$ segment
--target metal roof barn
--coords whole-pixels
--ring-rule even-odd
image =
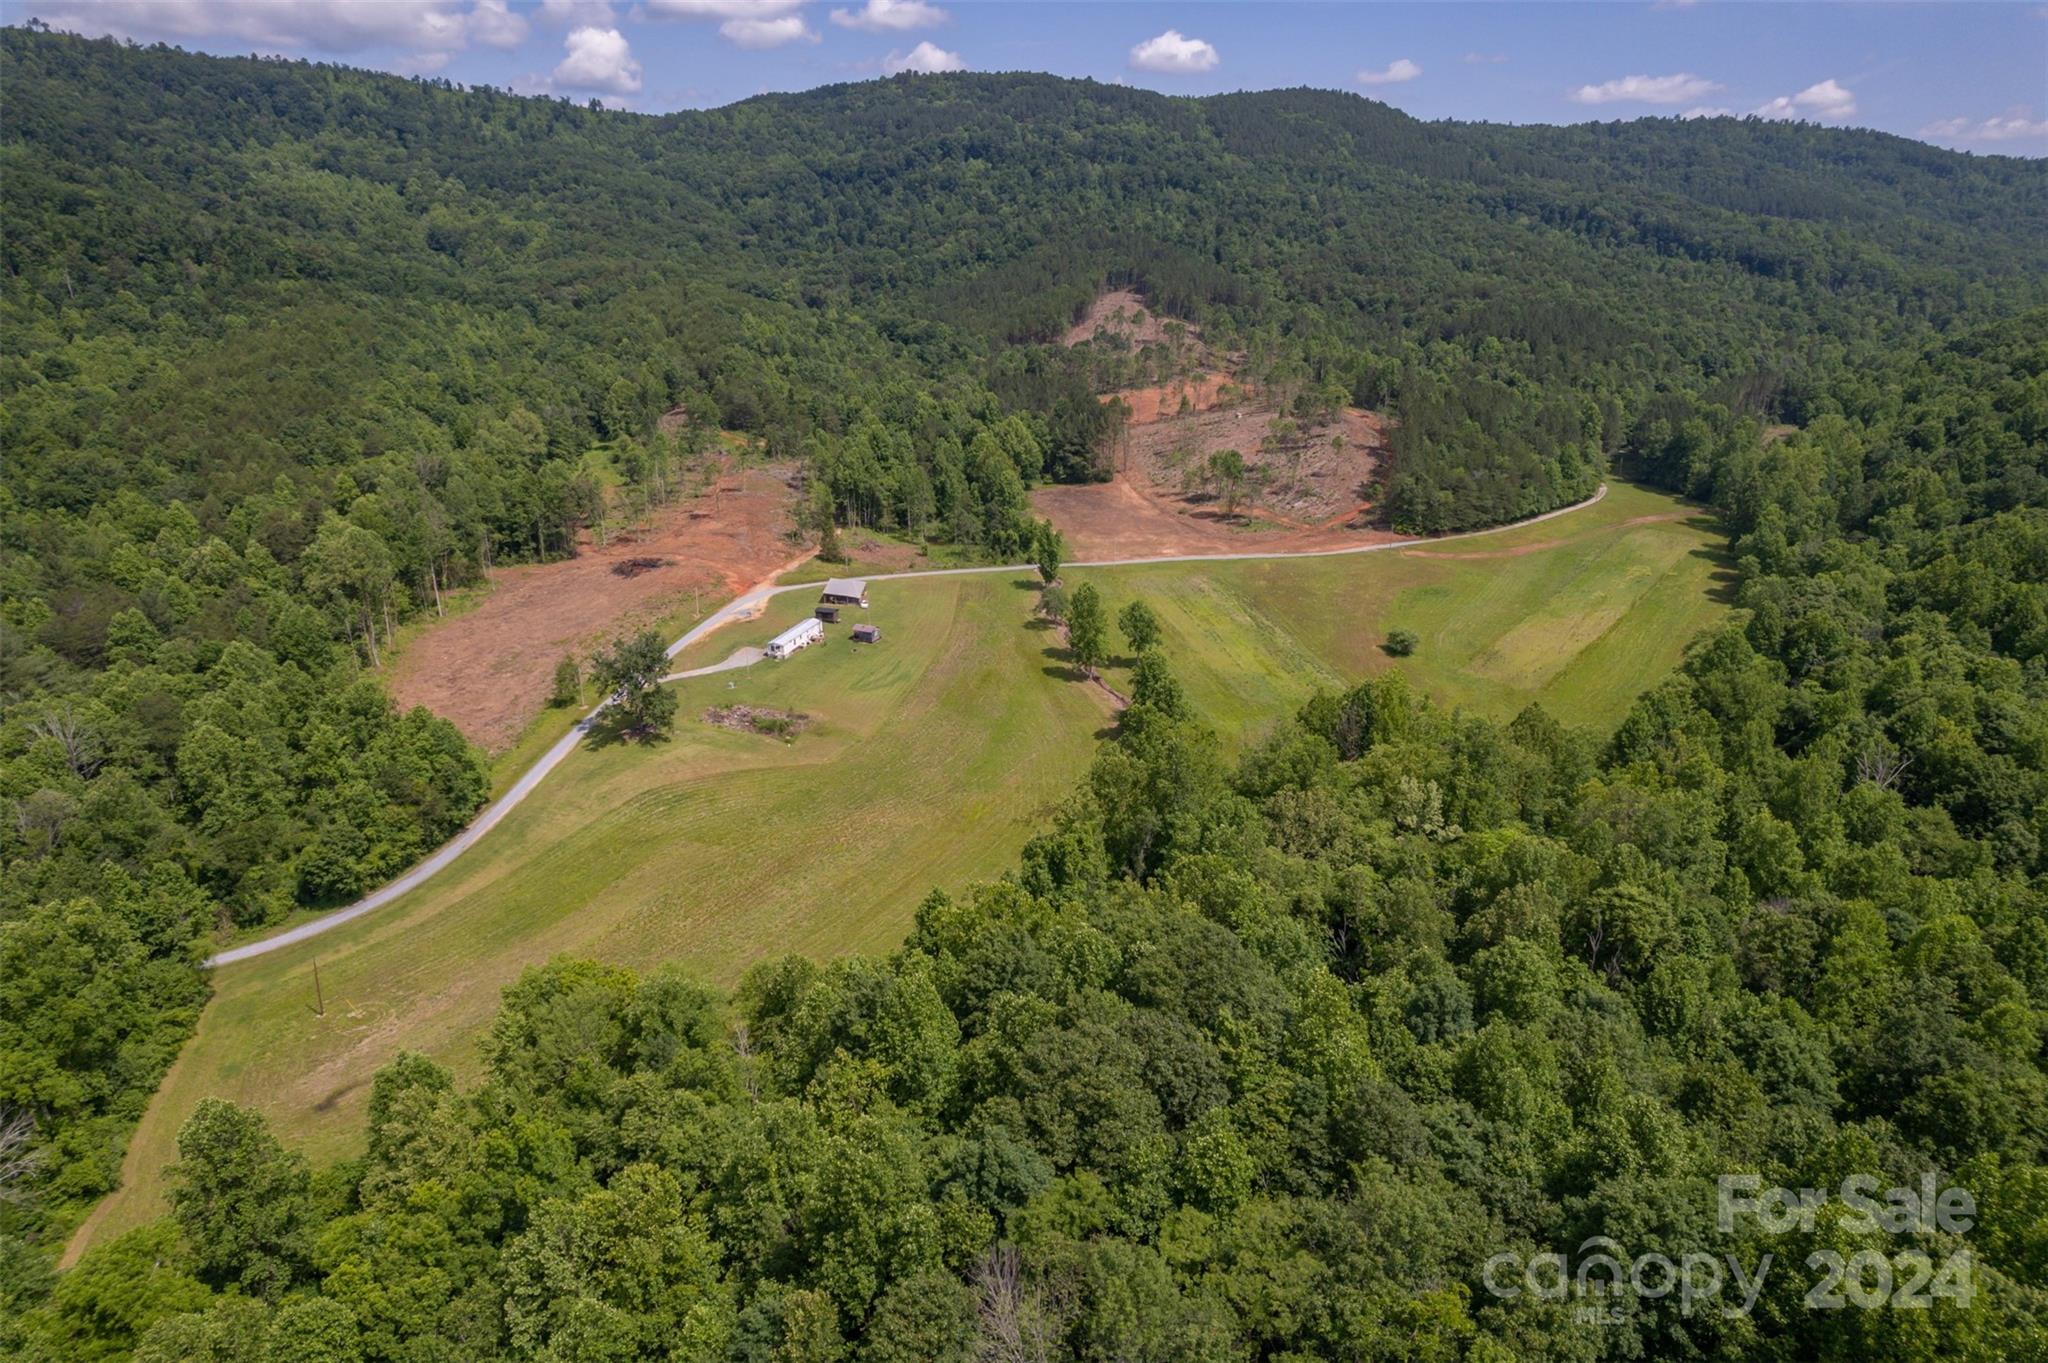
[[[821,602],[839,604],[857,604],[864,608],[868,605],[866,580],[831,578],[824,584],[820,598]]]

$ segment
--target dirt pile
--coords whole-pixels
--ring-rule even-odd
[[[738,732],[754,733],[790,741],[811,723],[811,717],[804,713],[740,705],[727,707],[711,707],[704,712],[704,720],[717,726]]]

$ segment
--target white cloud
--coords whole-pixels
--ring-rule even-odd
[[[1360,70],[1355,78],[1358,83],[1369,86],[1403,83],[1414,79],[1422,74],[1422,68],[1411,59],[1403,58],[1394,61],[1382,70]]]
[[[908,71],[927,74],[967,70],[967,64],[958,53],[945,50],[928,41],[922,41],[906,55],[893,51],[884,59],[883,68],[890,76]]]
[[[2048,140],[2048,118],[2034,119],[2031,107],[2019,106],[2002,115],[1976,120],[1966,117],[1938,120],[1922,128],[1918,135],[1923,138],[1962,143],[1993,143],[2020,140]]]
[[[269,0],[57,0],[41,14],[53,28],[93,36],[107,35],[141,41],[233,43],[261,53],[349,56],[392,48],[396,54],[377,57],[377,64],[402,74],[425,74],[444,68],[455,54],[473,43],[509,50],[525,39],[529,26],[524,16],[511,10],[505,0],[417,0],[413,3],[390,3],[386,0],[309,0],[295,5]]]
[[[507,50],[517,47],[527,36],[529,25],[524,17],[509,10],[505,0],[478,0],[467,21],[468,36],[486,46]]]
[[[1687,103],[1724,88],[1718,83],[1690,73],[1682,72],[1663,76],[1631,75],[1594,85],[1583,85],[1569,92],[1567,97],[1573,102],[1590,105],[1620,102],[1663,104]]]
[[[1699,0],[1654,0],[1653,9],[1664,10],[1687,9],[1696,5]]]
[[[1688,120],[1705,118],[1728,117],[1734,116],[1736,111],[1731,108],[1723,106],[1696,106],[1685,111],[1680,117]]]
[[[796,41],[819,42],[819,36],[798,14],[773,18],[730,18],[720,25],[719,33],[740,47],[751,50],[771,49]]]
[[[835,9],[830,14],[831,22],[842,27],[877,32],[902,32],[946,23],[950,17],[946,10],[919,0],[866,0],[859,10]]]
[[[748,50],[769,49],[797,41],[818,42],[819,36],[799,14],[802,0],[643,0],[643,11],[648,18],[718,21],[720,35]]]
[[[1500,64],[1505,63],[1510,59],[1506,53],[1492,53],[1477,51],[1467,51],[1460,59],[1467,64]]]
[[[642,83],[642,66],[631,54],[630,45],[619,30],[586,27],[572,30],[565,40],[566,57],[555,68],[551,79],[553,86],[576,90],[626,95],[638,93]]]
[[[473,37],[497,45],[509,19],[523,25],[523,19],[507,13],[501,0],[468,8],[458,0],[421,0],[404,4],[375,0],[319,0],[295,5],[263,0],[60,0],[39,12],[52,27],[93,36],[107,35],[148,41],[233,40],[265,52],[316,51],[341,55],[378,47],[395,47],[411,52],[416,63],[461,49]]]
[[[1133,69],[1170,74],[1197,74],[1213,70],[1219,63],[1220,57],[1216,48],[1207,41],[1185,37],[1178,30],[1169,29],[1159,35],[1136,45],[1130,50],[1129,63]]]
[[[1757,116],[1769,119],[1807,119],[1816,121],[1845,119],[1858,112],[1853,93],[1831,78],[1808,87],[1793,96],[1778,96],[1753,111]]]

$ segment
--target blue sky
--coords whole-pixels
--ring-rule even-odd
[[[1645,0],[1641,3],[954,3],[950,0],[251,0],[0,0],[10,23],[37,16],[58,28],[229,53],[280,53],[584,99],[655,113],[909,70],[1039,70],[1187,94],[1306,85],[1357,91],[1422,117],[1553,123],[1704,112],[1751,113],[1869,127],[1981,152],[2048,156],[2048,4],[1714,3],[1709,0]]]

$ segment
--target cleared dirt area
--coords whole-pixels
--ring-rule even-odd
[[[1131,289],[1119,289],[1098,296],[1081,319],[1065,332],[1062,343],[1070,347],[1105,337],[1119,338],[1134,348],[1149,344],[1169,344],[1174,334],[1168,326],[1176,326],[1183,340],[1199,340],[1200,328],[1195,324],[1162,316],[1154,312],[1141,294]]]
[[[1374,484],[1386,450],[1385,421],[1376,413],[1349,407],[1306,421],[1285,416],[1292,394],[1266,392],[1248,376],[1244,355],[1217,355],[1192,323],[1172,323],[1149,311],[1141,294],[1127,288],[1100,296],[1064,340],[1102,353],[1093,371],[1104,402],[1121,402],[1128,416],[1103,453],[1116,477],[1108,484],[1043,488],[1032,496],[1038,511],[1060,528],[1081,558],[1115,558],[1184,553],[1298,551],[1399,539],[1373,527]]]
[[[1109,395],[1104,400],[1121,400],[1128,410],[1127,424],[1132,428],[1166,422],[1183,416],[1208,412],[1241,395],[1226,372],[1212,370],[1167,383],[1125,389]]]
[[[793,496],[783,471],[749,469],[724,476],[717,489],[661,510],[647,530],[616,536],[603,548],[586,541],[572,560],[494,570],[488,595],[466,612],[432,624],[407,643],[389,669],[390,689],[401,708],[422,705],[454,722],[469,739],[493,753],[509,747],[544,706],[556,664],[568,652],[586,658],[591,649],[628,630],[648,625],[688,605],[691,592],[702,592],[709,608],[765,579],[798,556],[784,536]]]
[[[1061,530],[1075,560],[1101,560],[1195,554],[1292,553],[1398,541],[1409,538],[1378,529],[1298,525],[1241,511],[1237,516],[1225,516],[1220,507],[1192,505],[1180,497],[1145,488],[1121,473],[1108,484],[1048,486],[1031,493],[1034,509]]]
[[[1384,448],[1384,428],[1376,414],[1348,408],[1325,424],[1300,430],[1274,426],[1279,411],[1266,403],[1247,401],[1203,411],[1190,411],[1127,427],[1111,454],[1116,470],[1193,513],[1221,509],[1227,500],[1219,483],[1204,474],[1212,455],[1235,449],[1244,461],[1245,477],[1234,514],[1276,522],[1288,528],[1325,528],[1354,522],[1363,529],[1373,497],[1372,483]]]
[[[867,532],[856,530],[841,530],[840,535],[841,544],[850,561],[856,561],[863,565],[862,571],[910,571],[919,567],[919,556],[915,546],[897,541],[882,540]]]

